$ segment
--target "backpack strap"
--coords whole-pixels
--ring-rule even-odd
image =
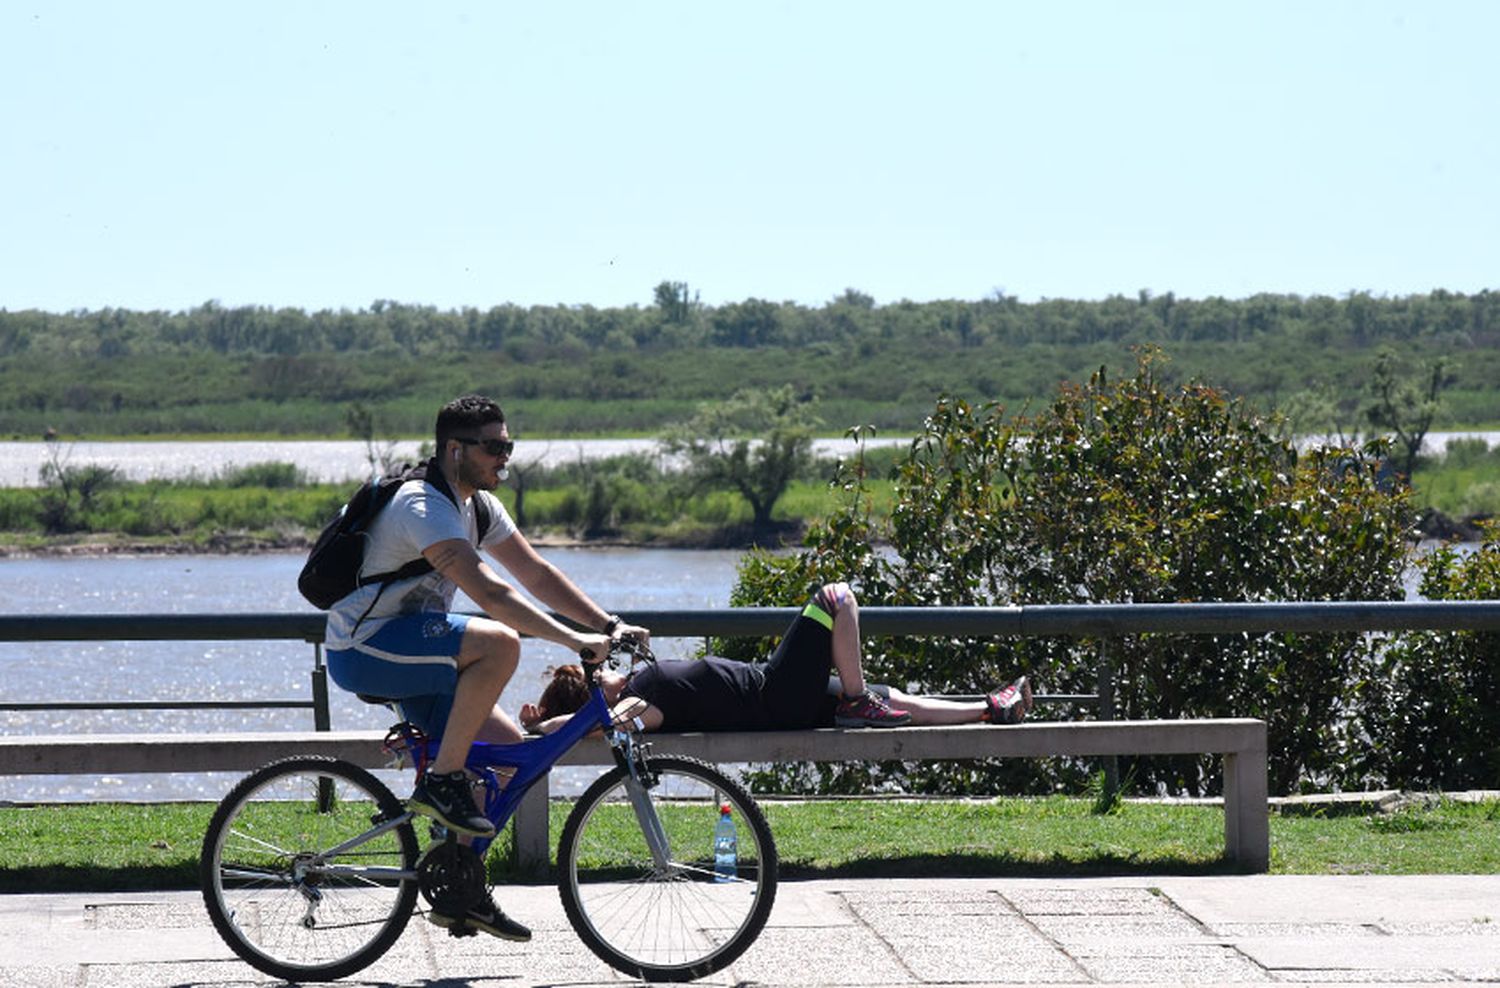
[[[414,478],[424,479],[443,494],[458,507],[459,502],[456,494],[450,487],[437,462],[435,457],[426,463],[414,468],[412,472]],[[490,527],[492,521],[487,502],[476,492],[472,499],[475,511],[477,530],[477,544],[481,544]]]
[[[490,528],[492,520],[488,506],[487,501],[480,497],[478,492],[473,496],[478,536],[477,545],[482,545],[484,539]]]
[[[380,583],[379,590],[355,624],[356,629],[375,607],[387,586],[394,582],[427,574],[435,569],[426,558],[419,556],[393,571],[361,578],[358,582],[359,587]],[[423,480],[439,491],[458,507],[458,498],[446,480],[435,457],[425,463],[402,470],[399,475],[402,483],[411,480]],[[475,495],[474,502],[479,543],[482,542],[491,522],[490,512],[486,503]]]
[[[404,470],[401,474],[402,482],[410,480],[423,480],[440,492],[458,507],[458,498],[448,483],[434,457],[425,463]],[[381,592],[386,584],[426,574],[434,568],[424,557],[419,557],[404,564],[395,571],[364,577],[359,580],[360,587],[376,583],[382,583]],[[492,522],[487,504],[475,494],[474,503],[478,533],[478,540],[481,544]]]

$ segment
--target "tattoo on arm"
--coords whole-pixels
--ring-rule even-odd
[[[430,560],[435,570],[442,571],[453,564],[460,557],[460,549],[453,545],[448,545],[437,548]]]

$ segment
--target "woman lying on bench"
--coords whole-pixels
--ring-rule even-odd
[[[847,583],[825,584],[793,622],[768,662],[752,664],[712,656],[691,660],[664,660],[637,666],[627,675],[602,670],[599,680],[618,720],[634,720],[639,730],[690,731],[792,730],[834,725],[844,727],[963,724],[967,723],[1016,724],[1032,709],[1032,693],[1025,677],[977,701],[958,701],[909,695],[895,688],[865,683],[861,664],[858,604]],[[530,731],[547,734],[585,703],[588,693],[579,665],[558,667],[538,702],[521,706],[520,721]]]

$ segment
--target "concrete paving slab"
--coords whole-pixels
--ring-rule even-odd
[[[1108,984],[1126,982],[1131,983],[1248,984],[1267,983],[1275,980],[1270,973],[1230,948],[1205,946],[1202,951],[1191,955],[1170,957],[1151,957],[1087,958],[1081,963],[1093,981]]]
[[[848,926],[830,937],[827,931],[817,929],[768,927],[746,953],[730,969],[735,982],[789,985],[861,985],[877,982],[884,984],[910,984],[919,980],[887,948],[883,941],[872,931],[862,926]]]
[[[1153,940],[1203,937],[1202,927],[1190,918],[1180,915],[1166,915],[1146,917],[1134,915],[1039,915],[1029,917],[1042,932],[1061,942],[1085,945],[1092,941],[1113,942],[1134,939],[1149,939]]]
[[[928,983],[964,983],[991,984],[999,982],[1018,984],[1072,984],[1086,978],[1086,973],[1076,961],[1052,945],[1035,939],[1022,941],[1006,939],[987,942],[968,942],[962,950],[955,950],[952,942],[929,941],[912,945],[900,945],[897,951],[907,969],[920,981]]]
[[[1375,924],[1323,922],[1311,923],[1280,922],[1230,923],[1221,922],[1206,926],[1207,931],[1213,935],[1235,940],[1277,938],[1352,938],[1386,936],[1389,931]]]
[[[846,902],[862,910],[879,910],[913,916],[932,915],[947,916],[957,914],[991,914],[998,910],[1008,910],[1007,903],[994,889],[968,888],[949,890],[938,888],[921,889],[905,888],[876,890],[852,890],[839,893]]]
[[[1159,882],[1178,906],[1210,927],[1223,922],[1284,922],[1293,917],[1300,922],[1343,922],[1366,923],[1403,922],[1500,922],[1500,876],[1279,876],[1259,875],[1176,878]]]
[[[1024,917],[1010,915],[990,916],[959,915],[922,923],[912,923],[908,916],[872,914],[861,911],[861,918],[886,941],[893,944],[915,944],[931,942],[973,944],[995,941],[1016,943],[1026,941],[1049,942]]]
[[[1176,908],[1172,901],[1152,889],[1139,887],[1084,886],[1072,887],[1021,888],[1007,891],[1004,896],[1015,908],[1028,915],[1086,915],[1091,916],[1176,914]]]
[[[225,962],[104,963],[88,965],[85,971],[86,981],[73,982],[91,988],[192,988],[196,986],[241,986],[287,985],[284,981],[273,979],[241,963]]]
[[[497,940],[489,937],[454,938],[438,929],[431,943],[436,977],[467,985],[499,984],[606,985],[623,983],[624,978],[587,950],[570,927],[565,930],[549,926],[541,929],[533,928],[533,940],[525,944]]]
[[[78,988],[80,973],[77,965],[61,966],[8,965],[0,964],[0,985],[9,988]]]
[[[710,986],[909,985],[1090,984],[1432,984],[1457,980],[1500,981],[1500,911],[1500,876],[1443,876],[1302,878],[1293,876],[1153,876],[1148,878],[1077,879],[840,880],[783,883],[769,925],[758,943],[728,970],[699,983]],[[276,984],[236,959],[212,931],[196,891],[147,895],[0,895],[0,988],[154,988]],[[519,886],[499,890],[501,905],[536,932],[530,944],[512,944],[485,938],[454,940],[416,915],[398,944],[376,965],[341,983],[356,988],[509,988],[630,984],[587,951],[566,921],[553,886]]]
[[[92,903],[85,905],[84,920],[92,929],[107,930],[184,929],[203,926],[206,916],[202,900],[177,898],[136,901],[126,900]]]
[[[1428,964],[1444,971],[1460,961],[1469,966],[1483,967],[1500,966],[1500,940],[1475,937],[1388,937],[1343,939],[1334,937],[1315,937],[1287,939],[1250,939],[1238,941],[1239,949],[1267,968],[1278,970],[1317,969],[1419,969]]]
[[[1324,970],[1300,970],[1283,973],[1294,978],[1296,983],[1303,984],[1416,985],[1451,983],[1459,979],[1444,971],[1400,969],[1385,970],[1375,969],[1358,970],[1342,969]]]

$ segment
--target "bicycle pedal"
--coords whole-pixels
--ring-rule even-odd
[[[477,935],[478,931],[466,922],[459,922],[447,928],[448,936],[455,938],[472,937]]]

